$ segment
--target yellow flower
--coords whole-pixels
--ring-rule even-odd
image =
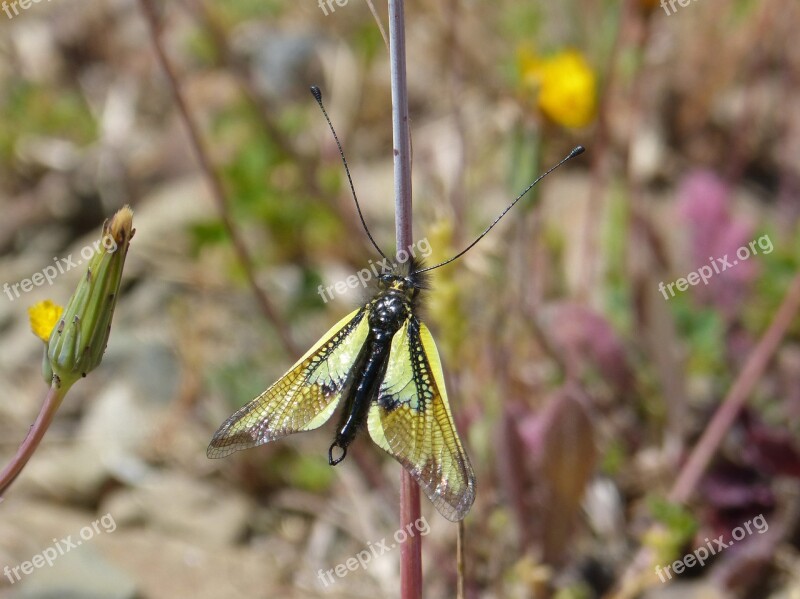
[[[44,300],[33,305],[28,308],[29,318],[32,332],[44,341],[47,342],[53,329],[58,321],[63,311],[63,307],[54,303],[49,300]]]
[[[542,112],[555,123],[571,128],[579,128],[587,125],[593,120],[596,110],[596,75],[581,54],[574,50],[566,50],[545,59],[540,59],[531,52],[523,50],[520,54],[520,67],[523,84],[538,89],[537,103]]]

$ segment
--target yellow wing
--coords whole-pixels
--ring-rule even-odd
[[[369,330],[367,308],[361,308],[349,314],[335,325],[285,374],[269,388],[227,419],[214,435],[207,450],[208,458],[220,458],[237,451],[266,443],[296,432],[312,430],[319,427],[327,421],[335,410],[344,389],[349,382],[348,377],[367,338]]]
[[[378,397],[369,410],[368,427],[372,439],[406,468],[438,510],[447,520],[458,521],[466,516],[475,498],[475,477],[470,463],[457,434],[448,403],[440,360],[433,338],[426,326],[411,316],[393,337],[386,373],[379,389]]]

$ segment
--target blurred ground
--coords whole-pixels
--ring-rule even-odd
[[[800,262],[800,50],[792,38],[800,23],[800,6],[788,0],[675,3],[674,10],[649,2],[451,2],[436,6],[410,1],[406,8],[411,126],[413,142],[415,238],[429,240],[431,265],[462,249],[537,175],[582,143],[588,151],[541,183],[468,256],[434,274],[425,316],[438,340],[455,418],[478,477],[478,497],[466,522],[466,598],[721,597],[787,599],[800,597],[798,504],[800,391],[800,321],[795,315],[687,502],[666,501],[677,475],[778,309]],[[400,552],[395,548],[328,584],[319,575],[396,533],[399,466],[363,437],[335,470],[326,464],[332,426],[219,460],[207,460],[204,449],[221,421],[281,375],[293,361],[245,280],[156,58],[139,6],[131,0],[54,1],[0,10],[0,284],[15,284],[91,245],[105,219],[129,202],[136,229],[103,365],[71,390],[37,453],[0,504],[0,569],[59,551],[56,559],[21,576],[0,575],[1,598],[398,597]],[[254,257],[256,276],[298,347],[306,348],[365,296],[360,289],[324,302],[317,289],[341,281],[376,259],[355,213],[334,143],[307,87],[319,84],[343,144],[371,232],[388,253],[394,241],[391,110],[387,49],[367,4],[354,0],[322,9],[313,2],[182,0],[161,7],[165,44],[229,198],[231,217]],[[84,272],[78,265],[30,292],[0,292],[0,460],[9,460],[37,415],[46,387],[40,375],[42,342],[30,333],[26,308],[44,298],[65,304]],[[455,528],[423,500],[425,597],[455,597]],[[769,525],[663,583],[649,564],[628,596],[618,586],[643,547],[663,567],[760,516]],[[375,4],[385,28],[386,5]]]

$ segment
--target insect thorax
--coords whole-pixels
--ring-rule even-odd
[[[371,331],[381,337],[390,337],[399,330],[410,315],[414,314],[416,306],[420,299],[420,292],[426,288],[424,276],[416,272],[422,265],[416,260],[410,260],[395,266],[390,270],[385,272],[378,277],[378,289],[370,305],[369,323]]]
[[[373,301],[373,305],[369,315],[369,325],[372,332],[377,335],[391,337],[403,324],[411,312],[411,299],[401,291],[391,288],[381,292]]]

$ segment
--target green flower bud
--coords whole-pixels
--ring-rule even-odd
[[[46,345],[43,353],[42,368],[42,375],[45,381],[48,385],[52,383],[54,374],[51,367],[50,362]]]
[[[78,378],[85,376],[100,364],[108,341],[113,314],[116,304],[124,264],[130,240],[135,232],[132,228],[132,210],[126,205],[103,225],[103,236],[95,244],[95,252],[90,261],[86,273],[82,278],[48,341],[47,354],[50,369],[53,373],[53,381],[57,386],[69,388]],[[45,374],[49,370],[43,366]]]

